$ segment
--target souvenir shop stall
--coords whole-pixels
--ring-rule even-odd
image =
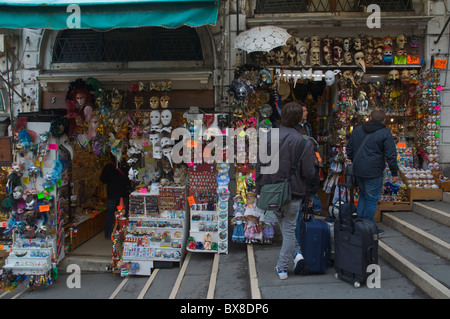
[[[49,117],[34,115],[21,115],[13,123],[11,131],[12,141],[11,153],[12,157],[11,166],[6,169],[2,169],[2,183],[6,182],[2,196],[2,213],[9,217],[2,229],[2,236],[9,238],[10,242],[8,249],[9,254],[2,268],[2,286],[5,290],[12,291],[20,284],[24,283],[33,289],[38,286],[49,287],[58,276],[57,263],[64,257],[63,206],[64,199],[59,195],[59,190],[68,184],[68,168],[70,160],[64,155],[70,151],[71,147],[57,122],[53,122]]]
[[[269,107],[268,125],[276,125],[283,105],[290,101],[298,101],[308,107],[308,121],[312,127],[312,136],[319,143],[321,158],[325,161],[321,174],[323,188],[318,194],[322,202],[324,211],[338,199],[335,188],[338,181],[342,181],[348,160],[345,153],[345,145],[353,127],[367,120],[371,110],[378,107],[384,108],[388,116],[386,124],[392,132],[397,145],[398,163],[401,170],[401,182],[393,184],[388,167],[385,172],[384,186],[378,210],[410,210],[412,200],[425,199],[436,199],[442,197],[442,189],[447,182],[440,173],[439,160],[440,91],[441,90],[439,72],[446,61],[435,58],[425,63],[423,59],[423,40],[419,37],[400,34],[394,37],[329,37],[309,36],[302,38],[292,36],[285,45],[264,53],[251,53],[250,58],[258,67],[249,67],[237,77],[246,83],[241,85],[258,97],[262,96],[261,88],[266,88],[269,93],[266,100]],[[240,118],[239,124],[245,123],[251,113],[251,107]],[[238,115],[241,108],[236,102],[233,113]],[[253,79],[249,74],[261,74]],[[266,113],[260,108],[260,114]],[[247,91],[240,89],[233,92]]]
[[[110,269],[123,275],[150,275],[151,269],[160,262],[177,263],[181,261],[186,250],[197,252],[228,253],[228,200],[230,193],[228,186],[230,165],[224,161],[215,161],[217,154],[226,154],[225,140],[220,138],[221,144],[215,143],[215,136],[227,136],[229,114],[218,114],[206,113],[197,107],[182,106],[172,107],[171,97],[176,95],[171,86],[171,81],[161,81],[129,83],[127,88],[117,88],[107,89],[95,78],[73,80],[69,85],[66,98],[66,131],[74,150],[71,173],[70,206],[71,224],[67,227],[66,248],[71,251],[81,242],[80,237],[88,239],[93,236],[86,233],[93,228],[95,233],[99,232],[97,225],[104,227],[103,208],[107,207],[103,200],[106,195],[98,180],[102,167],[110,161],[110,153],[114,156],[116,164],[120,163],[132,184],[128,208],[122,203],[116,208]],[[95,224],[91,227],[83,227],[94,220]],[[89,206],[88,215],[82,207]]]

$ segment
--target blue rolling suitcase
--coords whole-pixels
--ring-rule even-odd
[[[316,219],[313,215],[309,215],[305,206],[304,208],[304,214],[300,224],[300,247],[307,269],[303,273],[325,273],[328,266],[331,251],[330,230],[328,225],[324,220]]]
[[[372,264],[378,264],[378,228],[374,222],[360,218],[351,213],[343,218],[344,212],[340,212],[334,226],[334,246],[335,250],[334,267],[336,271],[336,277],[341,279],[353,285],[357,288],[366,281],[370,274],[367,270],[368,266]],[[353,196],[353,190],[349,186],[350,194],[349,207],[345,207],[354,213]],[[348,185],[339,184],[339,187]]]

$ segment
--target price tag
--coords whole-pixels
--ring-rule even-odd
[[[420,60],[419,56],[412,55],[414,56],[408,55],[407,58],[407,64],[420,64]]]
[[[404,142],[399,142],[398,144],[397,142],[397,147],[400,148],[406,148],[406,143]]]
[[[434,62],[434,67],[440,69],[446,69],[447,60],[439,59],[435,59]]]
[[[39,208],[39,212],[46,212],[50,210],[48,203],[47,205],[40,205]]]
[[[21,178],[23,179],[22,180],[24,184],[28,184],[29,182],[29,177],[25,176]]]
[[[37,193],[38,200],[39,199],[41,199],[45,198],[45,197],[44,193],[40,192],[41,193]]]
[[[141,187],[140,192],[143,194],[147,193],[147,188],[142,188]]]
[[[402,65],[407,64],[407,57],[405,56],[394,56],[394,64],[395,64],[398,65],[396,64]]]
[[[195,205],[196,204],[195,202],[195,198],[192,196],[190,196],[186,199],[188,199],[189,206]]]

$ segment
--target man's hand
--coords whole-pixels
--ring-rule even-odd
[[[392,176],[392,181],[395,183],[399,182],[400,179],[399,176]]]

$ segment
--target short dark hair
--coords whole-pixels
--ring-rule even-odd
[[[374,120],[380,121],[382,122],[385,118],[385,110],[381,108],[377,108],[373,110],[370,115],[371,119]]]
[[[295,102],[290,102],[286,104],[285,104],[282,110],[280,124],[287,127],[295,127],[301,121],[303,113],[303,106]]]

